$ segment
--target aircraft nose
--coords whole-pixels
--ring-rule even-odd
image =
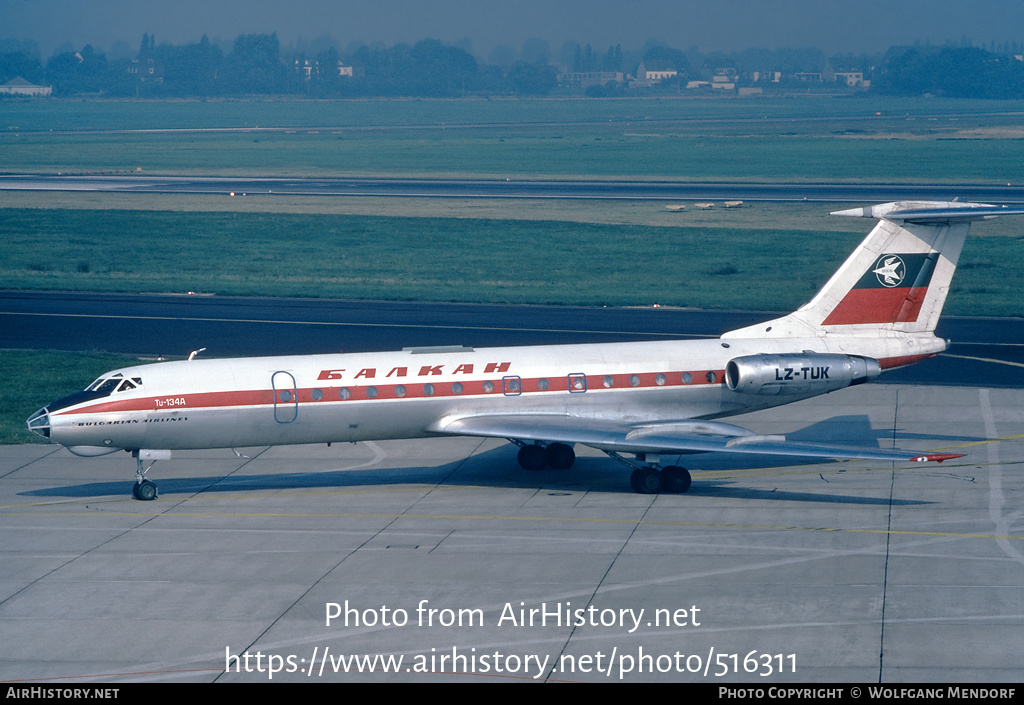
[[[47,440],[50,440],[50,418],[48,408],[44,407],[36,412],[26,421],[26,425],[29,431]]]

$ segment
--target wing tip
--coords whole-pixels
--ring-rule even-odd
[[[958,458],[967,457],[963,454],[927,454],[912,458],[911,462],[930,462],[932,461],[940,463],[944,461]]]

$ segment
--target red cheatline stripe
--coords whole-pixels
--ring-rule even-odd
[[[522,395],[570,391],[570,379],[585,378],[587,391],[634,389],[722,384],[725,370],[702,370],[685,373],[680,372],[598,375],[571,375],[546,379],[549,385],[546,390],[539,389],[542,378],[521,379],[507,376],[503,379],[431,382],[429,376],[405,383],[399,384],[306,388],[297,390],[299,404],[350,401],[369,401],[408,398],[442,398],[503,394],[503,383],[508,385],[510,380],[518,380]],[[58,411],[54,415],[66,415],[136,411],[168,411],[207,408],[249,406],[268,406],[274,404],[273,391],[267,390],[256,390],[191,393],[100,402],[85,406]],[[280,395],[282,391],[292,394],[292,390],[278,390],[279,405],[291,405],[294,400],[282,401]],[[339,396],[340,389],[349,389],[350,395],[346,401]],[[316,401],[313,397],[314,388],[322,392],[322,398]],[[367,389],[376,389],[376,396],[368,397]],[[611,387],[605,387],[605,377],[611,378]],[[426,385],[433,386],[433,394],[427,394]],[[688,374],[691,381],[687,383],[683,381],[684,374]],[[455,384],[461,385],[462,392],[455,392]],[[507,386],[510,396],[519,396]],[[572,392],[581,392],[585,390],[574,388]],[[488,390],[484,388],[488,383],[493,386]]]
[[[878,324],[882,323],[913,322],[917,320],[927,291],[927,287],[905,288],[873,288],[851,289],[824,321],[822,325]]]
[[[310,404],[333,402],[439,398],[503,395],[503,379],[431,382],[428,375],[413,382],[399,384],[304,388],[298,390],[298,404]],[[270,406],[275,403],[272,389],[178,394],[107,401],[56,412],[53,416],[136,411],[168,411],[207,408]],[[724,370],[700,370],[685,373],[678,372],[600,375],[586,375],[586,391],[620,390],[717,385],[724,384]],[[519,380],[521,394],[527,395],[569,391],[569,380],[585,375],[569,375],[555,378],[531,378]],[[935,353],[879,359],[882,369],[901,367],[935,356]],[[349,389],[350,395],[346,401],[339,396],[340,389]],[[546,379],[549,385],[547,391],[539,388],[540,379]],[[323,393],[320,401],[313,398],[314,388]],[[366,395],[370,387],[377,391],[375,398]],[[461,393],[454,392],[454,384],[462,384]],[[428,384],[433,386],[434,394],[425,393]],[[283,406],[291,405],[293,400],[281,401],[277,402]],[[605,377],[611,378],[611,387],[605,387]],[[489,392],[484,390],[488,380],[493,387]],[[684,373],[690,376],[690,383],[683,382]],[[505,383],[520,378],[505,376]],[[510,396],[519,396],[509,387]],[[713,373],[713,382],[707,377]],[[632,384],[634,376],[639,382]],[[659,375],[664,381],[659,385]]]

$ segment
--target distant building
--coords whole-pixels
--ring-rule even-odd
[[[566,85],[577,85],[584,88],[596,85],[603,86],[610,82],[621,83],[625,80],[622,72],[593,71],[591,72],[570,72],[559,74],[558,79],[559,83]]]
[[[835,81],[844,83],[850,87],[860,87],[865,85],[864,77],[862,72],[835,72]]]
[[[318,76],[319,74],[317,62],[306,59],[307,60],[295,60],[295,72],[301,74],[308,82],[314,75]]]
[[[642,82],[657,82],[676,77],[679,74],[675,67],[665,61],[657,60],[652,60],[648,62],[641,62],[637,69],[636,80]]]
[[[296,59],[294,63],[294,68],[295,72],[303,76],[308,81],[320,76],[320,68],[318,60],[305,59],[301,60]],[[347,66],[339,60],[336,67],[338,76],[349,77],[353,77],[353,66]]]
[[[829,82],[843,83],[849,87],[864,87],[866,85],[862,71],[848,70],[843,69],[835,70],[830,61],[827,61],[822,73],[822,81]]]
[[[0,95],[17,95],[33,97],[43,97],[51,95],[52,91],[52,87],[48,86],[41,86],[33,84],[19,76],[1,85],[0,86]]]
[[[737,71],[732,68],[720,68],[715,70],[710,87],[715,90],[734,90],[736,86]]]
[[[150,57],[141,57],[138,59],[133,60],[127,69],[128,73],[137,77],[140,82],[148,82],[163,83],[164,77],[164,71],[163,64]]]

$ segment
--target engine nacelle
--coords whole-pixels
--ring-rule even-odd
[[[878,376],[882,372],[879,362],[873,358],[835,354],[823,354],[806,352],[798,354],[759,354],[739,357],[729,361],[725,370],[726,385],[731,391],[755,395],[802,395],[823,393],[863,383]]]

